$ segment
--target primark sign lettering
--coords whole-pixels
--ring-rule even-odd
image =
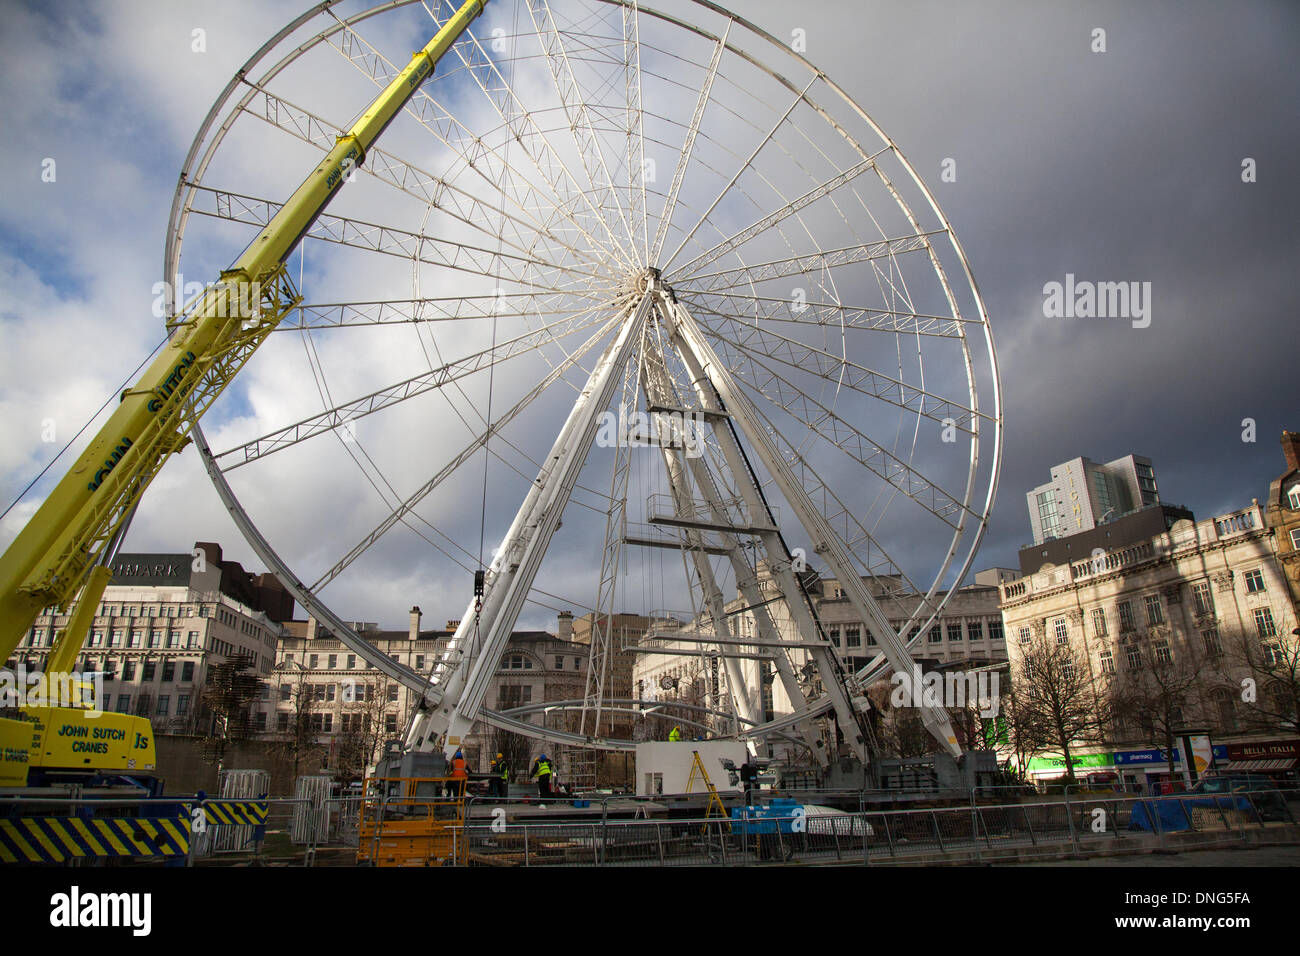
[[[188,555],[121,555],[112,566],[113,583],[187,584],[190,578],[192,557]]]

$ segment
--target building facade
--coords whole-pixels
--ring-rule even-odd
[[[214,665],[239,659],[249,662],[248,672],[265,681],[272,675],[283,621],[292,615],[294,601],[273,576],[246,573],[238,563],[224,560],[218,543],[198,542],[190,553],[120,553],[112,564],[112,575],[78,661],[78,670],[104,674],[102,708],[149,718],[157,733],[210,733],[210,710],[204,706],[204,689]],[[30,672],[43,669],[57,631],[66,626],[68,615],[43,613],[5,666],[12,669],[22,665]]]
[[[1293,607],[1300,606],[1300,432],[1283,431],[1281,443],[1286,470],[1271,483],[1266,504],[1266,518],[1268,525],[1274,532],[1278,558],[1289,589]]]
[[[1142,456],[1130,455],[1104,464],[1082,457],[1056,465],[1051,470],[1051,481],[1028,492],[1026,497],[1035,544],[1092,529],[1114,518],[1161,503],[1151,460]]]
[[[1243,681],[1257,676],[1259,660],[1269,660],[1280,638],[1296,626],[1295,610],[1263,509],[1256,503],[1244,509],[1198,522],[1180,520],[1169,530],[1137,542],[1043,569],[1000,587],[1012,681],[1023,681],[1023,659],[1035,645],[1045,641],[1071,648],[1100,699],[1113,701],[1132,691],[1150,664],[1182,665],[1188,675],[1180,692],[1187,699],[1175,716],[1182,724],[1207,730],[1222,748],[1286,734],[1280,729],[1270,734],[1259,718],[1263,707],[1242,692]],[[1142,784],[1147,776],[1167,776],[1166,741],[1151,727],[1121,716],[1108,725],[1101,741],[1078,748],[1086,769],[1119,772],[1128,783]],[[1045,777],[1064,774],[1059,754],[1044,754],[1030,767]]]
[[[326,754],[326,770],[344,777],[361,777],[380,755],[385,741],[403,736],[418,701],[418,693],[387,677],[311,619],[287,622],[276,659],[274,678],[256,711],[257,730],[290,748]],[[582,698],[585,689],[588,648],[572,639],[572,615],[561,615],[558,635],[543,631],[517,631],[511,636],[485,697],[484,707],[498,711]],[[384,630],[369,622],[351,622],[352,628],[378,651],[421,674],[431,676],[459,622],[450,619],[442,629],[422,629],[422,610],[411,608],[407,630]],[[461,743],[472,769],[485,772],[497,751],[510,750],[513,770],[524,773],[536,754],[555,751],[540,741],[503,733],[478,721]],[[548,712],[542,706],[520,719],[558,729],[569,729],[575,718],[573,711]]]

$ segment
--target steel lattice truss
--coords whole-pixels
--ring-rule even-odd
[[[906,159],[862,109],[803,56],[740,17],[696,0],[653,8],[625,0],[493,0],[345,183],[337,201],[306,230],[290,267],[301,295],[208,421],[194,436],[217,491],[257,552],[323,627],[424,700],[406,733],[414,747],[451,747],[478,722],[559,742],[630,750],[634,741],[609,738],[610,718],[640,714],[650,699],[612,693],[609,664],[616,651],[679,655],[718,679],[696,711],[708,726],[753,738],[781,736],[825,758],[823,717],[832,713],[848,745],[864,757],[863,686],[885,667],[911,667],[904,635],[935,620],[948,587],[968,573],[995,494],[1001,443],[1000,391],[989,322],[954,231]],[[279,208],[281,164],[303,165],[332,147],[354,108],[400,72],[412,37],[432,32],[451,14],[449,4],[395,0],[347,17],[313,9],[270,39],[218,98],[191,148],[172,209],[165,270],[246,244]],[[567,608],[592,615],[584,694],[505,712],[489,709],[488,692],[512,633]],[[419,672],[382,654],[331,605],[367,614],[355,601],[400,577],[409,603],[465,602],[474,569],[487,569],[482,606],[471,600],[435,666]],[[846,654],[830,641],[807,590],[804,560],[835,581],[878,648],[871,659]],[[889,622],[863,578],[883,574],[922,597],[910,620]],[[304,475],[329,474],[328,513],[299,514],[290,489]],[[613,615],[631,609],[653,619],[643,647],[619,647]],[[941,742],[956,745],[941,711],[922,716]],[[668,606],[682,611],[671,642],[655,631]],[[785,705],[766,713],[764,675]]]

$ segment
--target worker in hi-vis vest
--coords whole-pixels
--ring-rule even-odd
[[[682,738],[681,732],[679,726],[674,726],[669,733],[668,740],[671,742],[680,742]]]
[[[464,797],[465,793],[465,788],[468,777],[468,766],[462,752],[458,749],[453,756],[451,764],[452,768],[451,772],[452,782],[451,795]]]
[[[492,775],[489,781],[490,785],[490,795],[504,797],[508,796],[509,767],[502,753],[497,753],[496,758],[491,765],[490,770]]]
[[[542,753],[535,761],[532,768],[531,777],[536,778],[538,782],[538,792],[540,797],[549,797],[551,793],[552,766],[546,754]]]

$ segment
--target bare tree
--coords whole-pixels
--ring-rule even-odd
[[[1165,636],[1144,632],[1126,638],[1126,657],[1139,665],[1125,670],[1121,679],[1115,682],[1112,703],[1115,717],[1136,724],[1153,738],[1149,741],[1166,749],[1169,773],[1173,775],[1178,732],[1185,728],[1189,713],[1201,710],[1208,691],[1204,662],[1188,644],[1174,650]]]
[[[381,674],[377,683],[354,681],[350,693],[345,685],[342,720],[336,739],[336,777],[345,782],[362,779],[370,765],[376,758],[379,747],[385,736],[384,720],[387,709],[390,681]]]
[[[1088,663],[1072,643],[1049,639],[1041,634],[1022,647],[1020,660],[1013,666],[1012,683],[1020,685],[1016,691],[1024,729],[1034,735],[1034,742],[1040,750],[1050,749],[1061,754],[1066,768],[1066,780],[1071,783],[1075,779],[1073,749],[1080,744],[1101,744],[1114,716],[1109,688],[1091,672]]]
[[[252,733],[252,704],[260,697],[264,683],[253,671],[255,660],[251,655],[237,655],[208,667],[207,681],[200,695],[202,704],[196,709],[210,719],[203,749],[205,760],[220,766],[231,743],[248,738]]]
[[[1255,632],[1239,631],[1231,635],[1216,676],[1218,686],[1226,689],[1245,705],[1236,709],[1247,731],[1300,736],[1300,627],[1288,634],[1262,636]]]

